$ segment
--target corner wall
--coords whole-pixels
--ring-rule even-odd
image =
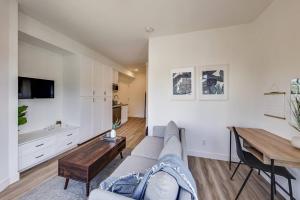
[[[300,77],[300,58],[299,54],[300,50],[300,28],[299,24],[300,14],[300,1],[295,0],[285,1],[275,0],[270,6],[255,22],[251,24],[251,28],[254,32],[253,36],[255,37],[256,47],[253,52],[256,52],[259,63],[258,67],[262,70],[262,75],[259,84],[260,101],[263,102],[263,93],[273,89],[286,92],[286,112],[287,120],[281,120],[273,118],[264,117],[263,109],[257,109],[260,111],[257,120],[261,128],[268,130],[281,136],[288,139],[292,137],[300,134],[287,123],[290,118],[289,100],[290,96],[290,83],[292,79]],[[300,199],[300,169],[290,169],[296,178],[293,185],[294,191],[294,195],[296,199]],[[287,186],[287,181],[279,177],[276,180],[281,182],[283,186]]]
[[[151,38],[149,44],[148,88],[149,97],[148,98],[148,122],[150,133],[152,125],[164,125],[171,119],[178,123],[179,126],[186,128],[188,149],[189,154],[197,156],[226,160],[228,157],[229,143],[227,126],[233,125],[256,126],[257,122],[255,117],[258,111],[253,109],[257,104],[257,85],[255,84],[258,80],[258,71],[253,59],[252,48],[250,41],[251,37],[247,25],[226,28],[195,32],[184,34],[155,38]],[[170,95],[171,87],[171,80],[170,73],[171,69],[175,68],[195,66],[216,65],[219,64],[229,64],[229,97],[227,101],[200,101],[197,99],[190,101],[178,101],[172,100]]]
[[[17,80],[17,71],[18,41],[17,37],[18,23],[18,5],[16,0],[4,0],[0,2],[0,24],[1,26],[0,37],[0,106],[1,110],[0,115],[0,156],[1,165],[0,166],[0,192],[11,183],[19,179],[19,175],[17,169],[18,169],[17,132]]]
[[[263,116],[263,93],[275,89],[290,93],[290,82],[292,78],[300,77],[300,29],[298,25],[300,17],[300,2],[296,0],[286,1],[276,0],[265,10],[263,14],[250,24],[219,29],[168,36],[151,38],[149,44],[148,90],[149,98],[148,117],[149,132],[153,125],[164,125],[171,119],[176,121],[179,126],[186,128],[188,149],[190,155],[226,160],[228,159],[228,132],[225,128],[230,125],[263,128],[288,139],[298,134],[295,130],[288,125],[288,121],[273,119]],[[195,66],[210,65],[229,64],[229,96],[228,101],[201,101],[197,100],[189,101],[173,101],[170,97],[171,83],[170,72],[172,68]],[[293,182],[295,199],[300,199],[300,191],[296,189],[300,187],[300,169],[290,169],[298,180]],[[278,178],[276,180],[286,187],[286,181]],[[289,117],[289,109],[287,104],[286,113]]]
[[[55,82],[55,97],[52,99],[19,99],[19,105],[24,105],[28,106],[28,110],[27,115],[28,123],[20,127],[21,133],[24,133],[37,130],[43,129],[48,126],[54,124],[58,120],[63,120],[63,110],[62,106],[63,100],[63,55],[50,50],[27,43],[28,42],[19,41],[19,76],[52,80],[56,81]],[[43,114],[41,114],[41,110],[43,110]]]

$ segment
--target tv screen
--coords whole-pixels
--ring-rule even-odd
[[[19,77],[18,80],[18,95],[19,99],[24,99],[43,98],[54,98],[54,81],[50,80],[39,79],[23,77]]]

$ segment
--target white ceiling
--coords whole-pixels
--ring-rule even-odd
[[[147,59],[148,46],[147,42],[149,36],[156,36],[188,32],[206,29],[223,27],[240,24],[247,23],[255,19],[273,0],[19,0],[21,11],[30,16],[84,44],[93,49],[98,51],[123,65],[131,65],[145,63]],[[154,28],[156,32],[149,34],[145,32],[145,26],[150,26]]]

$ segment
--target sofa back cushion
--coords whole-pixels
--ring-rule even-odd
[[[179,187],[177,181],[172,176],[167,173],[161,171],[159,172],[158,172],[150,178],[146,189],[144,200],[176,200],[178,195]]]
[[[172,136],[176,136],[180,141],[179,130],[175,122],[174,121],[170,121],[167,126],[165,130],[164,139],[164,144],[165,146],[168,141]]]
[[[182,148],[181,144],[179,140],[176,136],[173,135],[167,142],[164,146],[161,152],[160,152],[158,160],[159,159],[160,159],[166,155],[170,154],[178,156],[181,160],[182,158]]]

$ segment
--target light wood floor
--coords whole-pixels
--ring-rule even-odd
[[[236,165],[232,165],[232,170],[230,171],[228,166],[228,162],[194,157],[189,157],[189,166],[196,181],[199,199],[212,200],[233,200],[238,192],[247,175],[249,171],[248,167],[242,164],[240,168],[236,174],[233,181],[230,180],[230,177]],[[253,172],[239,199],[242,200],[266,200],[270,199],[270,186],[263,177],[259,176],[256,172]],[[280,200],[285,199],[278,194],[275,199]]]
[[[7,189],[0,193],[0,200],[16,200],[39,185],[52,178],[58,175],[58,159],[70,152],[64,154],[51,160],[41,164],[21,174],[21,179],[16,183],[8,187]],[[122,126],[116,131],[118,135],[126,137],[127,142],[126,147],[132,149],[145,137],[145,119],[137,118],[129,118],[128,122]]]
[[[229,179],[232,172],[228,170],[228,162],[206,159],[193,157],[189,157],[189,166],[196,181],[199,199],[212,200],[233,200],[245,178],[249,170],[244,166],[242,166],[236,175],[233,182]],[[20,181],[12,185],[0,194],[0,200],[14,200],[19,198],[39,185],[57,175],[58,161],[59,157],[57,157],[21,174],[21,178]],[[144,137],[145,133],[145,120],[137,118],[130,118],[128,122],[117,130],[117,135],[124,136],[127,138],[127,148],[133,149]],[[269,199],[269,194],[270,186],[262,177],[257,175],[257,173],[253,173],[253,174],[240,197],[240,200],[260,200]],[[284,198],[280,197],[276,197],[277,200],[281,200]]]

